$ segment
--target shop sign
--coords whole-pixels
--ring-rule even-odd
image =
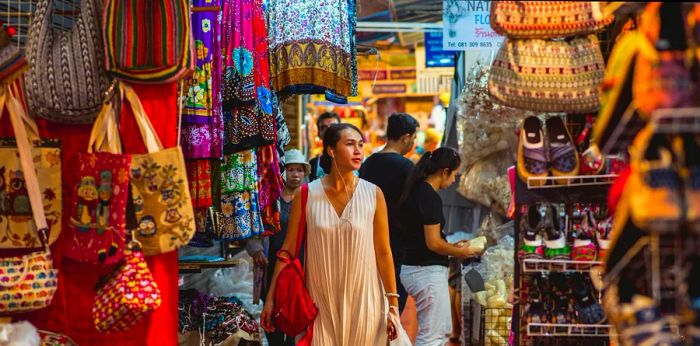
[[[406,93],[407,89],[407,88],[406,84],[378,84],[374,86],[373,91],[374,94],[401,94]]]
[[[491,50],[498,49],[501,45],[504,38],[493,30],[490,25],[490,11],[491,1],[444,0],[443,1],[443,49],[453,51],[476,50]]]
[[[426,60],[426,67],[454,67],[454,63],[455,53],[452,51],[447,51],[443,50],[443,32],[426,32],[424,36]]]
[[[388,78],[388,74],[386,70],[377,70],[361,69],[363,70],[358,70],[358,80],[367,80],[372,81],[376,79],[377,80],[387,80]]]
[[[393,69],[390,71],[390,75],[392,80],[409,79],[416,79],[416,71],[415,67],[410,69]]]

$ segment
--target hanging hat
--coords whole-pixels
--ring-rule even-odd
[[[311,168],[310,164],[306,161],[305,157],[300,150],[296,149],[292,149],[285,152],[284,161],[285,166],[291,164],[300,164],[304,166],[306,174],[310,173]]]

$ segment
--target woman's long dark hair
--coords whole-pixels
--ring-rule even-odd
[[[431,175],[441,171],[447,169],[451,172],[459,168],[461,161],[459,155],[453,148],[442,147],[430,152],[424,153],[408,177],[404,186],[404,190],[399,203],[403,203],[409,196],[418,184],[422,182]]]
[[[332,124],[326,131],[323,138],[323,149],[322,154],[319,160],[319,164],[325,173],[330,175],[332,166],[332,159],[328,153],[328,149],[334,147],[341,138],[341,134],[344,130],[349,129],[356,131],[363,138],[362,132],[355,126],[348,123]]]

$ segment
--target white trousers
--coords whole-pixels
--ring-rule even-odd
[[[403,265],[401,271],[401,281],[407,292],[415,299],[419,329],[414,346],[443,346],[447,341],[452,328],[450,300],[448,282],[448,267],[436,265],[432,266],[411,266]]]

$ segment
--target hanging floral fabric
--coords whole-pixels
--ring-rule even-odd
[[[221,26],[217,12],[209,11],[192,13],[192,25],[196,54],[196,66],[194,74],[184,82],[186,95],[182,116],[182,129],[181,144],[185,157],[189,159],[202,158],[220,158],[222,154],[222,128],[221,109],[219,101],[221,66],[220,30]],[[219,6],[219,0],[193,0],[193,6]]]
[[[255,150],[248,150],[238,153],[224,156],[224,161],[221,167],[221,177],[222,181],[221,188],[222,193],[221,200],[221,211],[224,218],[222,227],[220,227],[218,237],[227,240],[240,240],[259,235],[264,231],[260,214],[259,198],[257,188],[259,180],[257,161]]]
[[[282,179],[278,157],[275,145],[268,145],[258,149],[256,152],[257,156],[257,167],[258,171],[257,173],[260,178],[260,184],[258,185],[260,202],[261,209],[266,209],[269,205],[274,203],[280,196],[284,183]]]
[[[223,0],[223,20],[222,45],[224,57],[224,66],[222,86],[222,100],[224,123],[224,149],[226,153],[232,153],[273,142],[275,138],[275,131],[272,102],[272,95],[270,89],[267,35],[262,0]]]
[[[338,98],[356,95],[356,80],[357,76],[354,44],[355,0],[269,0],[268,7],[270,54],[270,65],[273,87],[283,96],[293,94],[324,94]]]

